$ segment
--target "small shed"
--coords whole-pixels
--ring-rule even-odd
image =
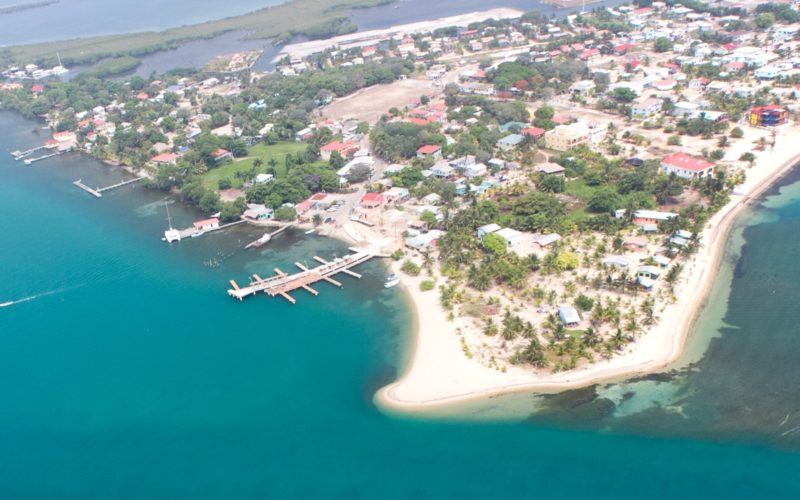
[[[479,238],[483,238],[487,234],[494,233],[500,230],[501,228],[498,224],[492,223],[479,227],[477,230],[477,234]]]
[[[533,240],[534,244],[538,245],[541,249],[552,244],[561,239],[560,235],[556,233],[550,233],[548,234],[543,234],[534,236]]]
[[[580,316],[578,312],[574,307],[568,306],[558,306],[558,315],[560,320],[565,326],[570,327],[576,327],[580,324],[581,320]]]

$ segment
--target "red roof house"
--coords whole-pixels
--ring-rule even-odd
[[[219,148],[214,150],[211,154],[212,159],[216,162],[220,162],[224,160],[233,160],[233,154],[225,149]]]
[[[380,193],[369,192],[364,194],[360,201],[360,206],[369,209],[378,207],[382,205],[385,201],[384,196]]]
[[[527,127],[522,130],[522,134],[530,137],[537,140],[543,136],[546,132],[546,130],[541,128],[535,127]]]
[[[431,156],[437,158],[441,156],[441,147],[438,145],[427,144],[429,145],[424,145],[418,148],[417,152],[417,157],[422,158]]]
[[[359,149],[358,145],[352,142],[342,142],[335,140],[326,144],[319,149],[323,160],[328,160],[333,152],[338,152],[342,157],[347,158],[353,155]]]
[[[173,153],[161,153],[151,158],[150,161],[155,164],[175,164],[180,155]]]
[[[667,175],[674,173],[680,177],[690,179],[701,178],[709,176],[713,174],[714,165],[702,158],[689,155],[685,153],[674,153],[664,157],[661,163],[662,171]]]

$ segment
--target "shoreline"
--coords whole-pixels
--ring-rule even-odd
[[[383,39],[400,34],[412,34],[433,31],[437,29],[454,26],[459,27],[464,27],[477,22],[481,22],[491,19],[503,20],[521,17],[525,12],[512,8],[495,8],[493,9],[472,12],[423,21],[396,25],[383,29],[365,30],[318,40],[313,40],[284,45],[279,53],[273,58],[272,63],[277,62],[286,57],[293,58],[304,58],[312,55],[341,45],[354,46],[374,44]]]
[[[438,305],[438,296],[419,291],[418,278],[403,278],[404,291],[413,310],[414,323],[412,355],[401,377],[396,381],[380,389],[373,398],[377,406],[387,411],[407,412],[442,407],[462,402],[521,392],[551,393],[634,377],[661,371],[679,359],[684,352],[688,337],[707,301],[731,231],[744,209],[761,196],[800,163],[800,150],[782,153],[775,149],[761,153],[762,157],[748,171],[748,179],[736,191],[744,194],[731,194],[731,200],[708,221],[700,237],[703,246],[700,251],[685,262],[684,276],[676,292],[677,301],[667,305],[660,315],[661,321],[620,354],[608,360],[601,361],[569,371],[544,374],[536,374],[531,367],[514,367],[504,374],[467,359],[458,346],[458,336],[450,331],[455,328]]]

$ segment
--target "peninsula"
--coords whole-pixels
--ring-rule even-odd
[[[119,82],[88,74],[69,82],[36,79],[36,65],[7,69],[0,91],[2,106],[30,116],[44,116],[53,136],[44,146],[59,152],[78,150],[126,168],[152,188],[174,193],[210,217],[194,224],[199,231],[238,221],[259,224],[291,222],[346,241],[364,255],[392,255],[392,267],[416,312],[414,355],[404,377],[380,391],[376,399],[387,407],[408,410],[517,390],[555,391],[662,369],[680,355],[689,330],[713,280],[731,224],[746,205],[800,160],[796,115],[800,70],[791,54],[798,48],[798,12],[783,4],[762,4],[748,8],[654,2],[644,7],[626,5],[558,19],[504,9],[289,46],[273,72],[251,71],[252,54],[232,54],[205,68]],[[228,293],[237,298],[263,290],[276,296],[320,280],[305,268],[290,285],[283,274]]]

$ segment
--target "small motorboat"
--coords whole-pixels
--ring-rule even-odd
[[[399,276],[395,274],[390,274],[387,278],[384,285],[385,288],[390,288],[396,286],[400,281],[400,280]]]

